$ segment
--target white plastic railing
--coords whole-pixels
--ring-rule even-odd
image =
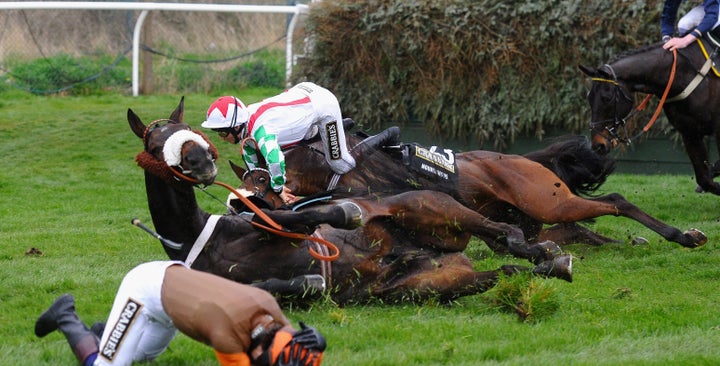
[[[294,14],[287,28],[286,39],[286,81],[290,80],[293,59],[292,50],[293,32],[300,15],[309,11],[307,5],[300,4],[292,6],[266,5],[240,5],[197,3],[165,3],[143,2],[95,2],[81,1],[75,2],[67,1],[19,1],[17,2],[0,2],[0,10],[109,10],[140,10],[141,12],[136,22],[133,34],[132,57],[132,88],[133,96],[139,96],[139,46],[143,23],[148,12],[154,10],[181,11],[226,12],[259,13],[277,13]]]

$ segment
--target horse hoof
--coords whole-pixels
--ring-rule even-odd
[[[314,290],[323,292],[326,288],[326,284],[325,280],[322,275],[316,274],[312,274],[308,275],[304,275],[303,281],[303,285],[306,290]]]
[[[692,228],[687,231],[683,234],[688,235],[693,238],[693,243],[689,245],[686,245],[686,247],[695,248],[703,245],[706,244],[707,240],[707,236],[701,231],[697,229],[693,228]]]
[[[572,255],[562,255],[550,260],[546,261],[538,265],[533,269],[533,273],[540,275],[562,279],[568,282],[572,282],[572,262],[573,258]]]
[[[360,207],[354,202],[346,201],[337,205],[343,209],[345,220],[345,228],[349,229],[353,229],[362,226],[362,211]]]
[[[543,242],[536,244],[542,251],[544,260],[551,260],[563,254],[561,247],[553,241],[548,240]]]
[[[631,242],[632,245],[645,245],[649,243],[649,242],[646,238],[642,237],[635,237]]]

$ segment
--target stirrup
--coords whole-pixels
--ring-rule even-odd
[[[323,276],[318,274],[309,274],[304,276],[303,284],[306,289],[314,289],[323,292],[326,290],[326,282]]]

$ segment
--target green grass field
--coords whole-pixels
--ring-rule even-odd
[[[654,216],[682,230],[695,227],[708,234],[708,245],[690,250],[669,242],[632,220],[610,217],[599,218],[590,228],[605,235],[621,239],[624,243],[593,247],[574,245],[564,248],[576,256],[574,283],[543,279],[542,283],[553,288],[558,309],[532,322],[520,322],[516,315],[493,308],[482,295],[463,298],[450,305],[431,303],[420,305],[373,305],[341,307],[324,300],[307,309],[285,309],[290,319],[313,325],[326,335],[329,344],[324,365],[720,365],[720,285],[720,209],[720,197],[692,192],[696,184],[690,176],[613,175],[603,187],[603,193],[618,192]],[[0,99],[0,365],[76,365],[75,359],[59,332],[38,340],[33,333],[34,320],[58,296],[69,291],[76,296],[78,312],[87,323],[105,319],[123,274],[140,262],[167,259],[158,241],[129,224],[133,216],[150,225],[142,172],[133,159],[143,146],[129,129],[125,115],[130,107],[146,122],[168,117],[179,101],[179,96],[144,96],[42,97],[6,92]],[[153,365],[217,365],[212,349],[180,335]],[[504,263],[525,264],[523,260],[492,254],[482,243],[473,242],[468,252],[478,269],[493,269]],[[185,102],[185,120],[198,129],[208,104],[219,95],[188,95]],[[220,151],[220,181],[236,182],[226,160],[241,161],[236,148],[210,135]],[[198,195],[202,208],[217,214],[226,209],[206,195]],[[237,95],[249,103],[278,90],[257,90]],[[641,235],[650,243],[631,246],[630,241]],[[209,190],[222,198],[227,194],[219,186]],[[26,255],[32,247],[42,251],[42,255]]]

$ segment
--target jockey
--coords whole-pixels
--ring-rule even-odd
[[[313,83],[302,82],[280,94],[246,106],[237,98],[230,96],[223,96],[211,104],[207,112],[207,118],[200,126],[216,131],[223,140],[235,144],[248,137],[252,137],[258,144],[258,151],[253,144],[245,144],[242,155],[248,169],[254,169],[259,163],[259,154],[263,157],[270,171],[272,188],[287,202],[293,202],[297,198],[284,186],[286,181],[284,156],[281,149],[288,147],[302,140],[313,138],[319,133],[323,142],[326,159],[333,172],[341,176],[355,167],[355,161],[347,149],[340,107],[336,97],[328,90]]]
[[[675,33],[675,21],[677,17],[678,10],[683,0],[665,0],[664,6],[661,18],[661,25],[662,39],[665,44],[662,46],[666,49],[671,50],[684,48],[715,28],[720,24],[720,0],[703,0],[702,5],[695,6],[685,15],[678,21],[677,26],[679,37],[672,37]]]
[[[219,363],[224,366],[277,365],[319,366],[326,346],[324,337],[314,329],[301,323],[301,330],[297,331],[292,328],[272,295],[266,291],[203,272],[192,270],[179,261],[156,261],[139,265],[126,274],[119,288],[106,324],[97,323],[89,330],[75,312],[74,297],[69,294],[62,295],[36,320],[35,333],[40,338],[55,330],[61,330],[82,366],[125,365],[154,359],[166,349],[178,330],[193,339],[213,347]]]

